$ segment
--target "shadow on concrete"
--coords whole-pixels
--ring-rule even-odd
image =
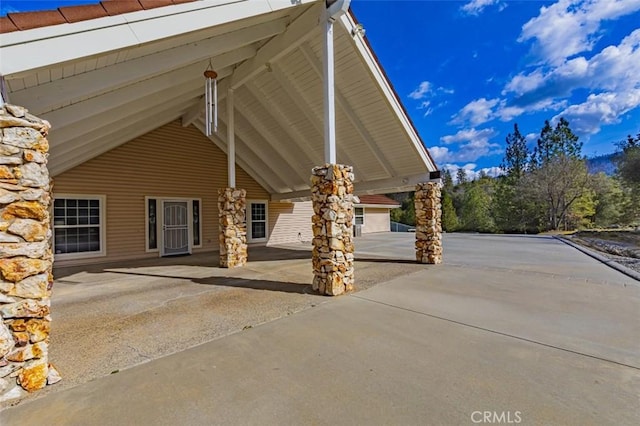
[[[421,264],[415,260],[405,259],[401,259],[379,258],[370,258],[358,257],[356,253],[355,262],[356,266],[359,262],[382,263],[405,264]]]
[[[279,281],[258,280],[245,278],[233,277],[224,277],[214,276],[202,278],[196,278],[181,276],[174,276],[166,274],[158,273],[139,272],[115,270],[105,270],[104,272],[124,275],[174,279],[181,280],[187,280],[193,283],[203,285],[209,285],[260,290],[276,291],[288,293],[307,294],[317,294],[312,289],[311,284]]]
[[[115,261],[106,262],[75,266],[54,266],[53,275],[56,280],[64,278],[81,272],[94,273],[100,273],[115,269],[124,269],[144,267],[170,266],[219,267],[219,251],[196,253],[196,254],[165,257],[157,257],[142,259]],[[310,248],[300,246],[300,249],[289,249],[261,246],[263,247],[249,247],[248,254],[250,263],[267,261],[294,260],[298,260],[307,259],[311,262],[311,255]]]

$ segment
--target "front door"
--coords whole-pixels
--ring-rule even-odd
[[[163,201],[163,234],[162,255],[166,256],[184,254],[190,253],[189,230],[189,214],[187,201]]]

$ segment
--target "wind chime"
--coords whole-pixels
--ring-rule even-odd
[[[205,83],[205,132],[206,136],[210,136],[213,132],[217,133],[218,127],[217,80],[217,73],[213,70],[210,61],[208,69],[204,71]]]

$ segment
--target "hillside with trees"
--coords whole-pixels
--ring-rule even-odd
[[[469,179],[464,169],[457,169],[454,177],[450,171],[444,171],[442,192],[443,228],[446,232],[463,231],[511,233],[535,233],[547,231],[632,226],[640,225],[640,132],[636,137],[630,136],[618,144],[619,152],[612,156],[617,171],[612,175],[602,172],[590,172],[582,152],[582,144],[571,129],[568,121],[562,118],[554,125],[545,120],[534,148],[530,149],[517,124],[506,138],[505,154],[501,166],[504,174],[494,178],[481,173],[476,179]],[[392,211],[392,220],[411,225],[415,223],[412,194],[408,194],[402,202],[402,208]]]

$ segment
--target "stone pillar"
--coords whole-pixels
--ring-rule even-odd
[[[228,188],[218,190],[218,201],[220,232],[219,236],[220,254],[219,267],[230,268],[244,266],[247,261],[246,217],[246,190],[242,189]]]
[[[354,202],[359,202],[353,194],[353,167],[335,164],[326,164],[321,167],[316,167],[312,170],[311,185],[314,214],[312,218],[313,238],[312,258],[314,275],[313,284],[313,289],[324,295],[338,295],[353,290],[354,280],[354,270],[353,266],[354,258],[353,232]]]
[[[48,351],[50,324],[50,296],[53,283],[50,217],[51,186],[47,166],[48,148],[47,133],[50,128],[49,123],[29,114],[25,108],[5,104],[0,110],[0,370],[0,402],[20,397],[23,393],[22,389],[32,392],[60,380],[58,373],[48,362]]]
[[[442,262],[442,229],[441,218],[442,214],[441,201],[441,193],[440,184],[435,182],[420,183],[416,187],[414,202],[415,204],[416,226],[416,259],[419,263],[438,264]]]

